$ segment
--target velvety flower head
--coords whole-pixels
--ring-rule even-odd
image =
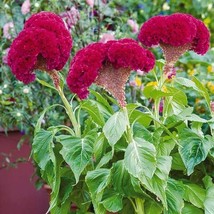
[[[71,63],[69,73],[67,79],[67,83],[70,90],[78,95],[82,100],[88,96],[88,89],[90,85],[94,82],[102,87],[112,94],[118,101],[121,106],[125,106],[125,97],[124,90],[125,84],[129,76],[131,71],[139,69],[147,72],[153,68],[155,62],[153,54],[147,50],[143,49],[135,40],[131,39],[123,39],[119,40],[112,40],[106,43],[96,43],[89,45],[77,52]]]
[[[8,55],[8,65],[10,66],[13,73],[17,79],[27,84],[35,80],[35,75],[33,72],[34,69],[39,69],[47,71],[51,74],[53,70],[61,70],[67,61],[69,57],[72,45],[72,40],[70,34],[66,28],[61,18],[55,14],[48,12],[40,12],[40,13],[33,15],[25,24],[24,28],[13,42],[11,45]]]
[[[199,54],[204,54],[208,51],[209,47],[210,35],[209,31],[203,22],[188,14],[176,13],[175,14],[163,16],[162,15],[153,17],[144,23],[141,28],[138,37],[139,41],[144,45],[148,47],[151,47],[156,45],[160,45],[163,50],[164,55],[166,60],[165,72],[170,72],[173,68],[173,66],[178,59],[182,54],[188,50],[192,50]]]

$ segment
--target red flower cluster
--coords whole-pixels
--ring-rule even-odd
[[[131,73],[131,70],[135,70],[139,69],[147,72],[154,67],[155,62],[153,54],[149,51],[142,48],[135,40],[131,39],[122,39],[117,41],[113,40],[106,43],[96,43],[89,45],[78,52],[72,61],[70,67],[69,73],[67,79],[67,83],[71,91],[75,93],[82,99],[86,98],[88,94],[88,87],[95,81],[99,74],[105,67],[111,66],[115,69],[122,69],[120,68],[128,69]],[[108,80],[111,82],[112,80]]]
[[[33,70],[38,68],[43,70],[50,71],[54,69],[61,70],[67,61],[69,57],[72,45],[72,40],[70,34],[66,28],[61,18],[57,15],[53,13],[49,12],[41,12],[34,15],[25,23],[24,28],[13,42],[10,48],[8,55],[8,64],[16,78],[26,84],[34,81],[35,77]]]
[[[141,28],[138,37],[139,41],[146,46],[150,47],[154,45],[163,44],[172,46],[176,47],[185,45],[190,43],[190,49],[194,51],[199,54],[204,54],[208,51],[209,45],[210,35],[209,31],[202,21],[199,20],[188,14],[176,13],[175,14],[164,16],[157,16],[153,17],[144,23]]]

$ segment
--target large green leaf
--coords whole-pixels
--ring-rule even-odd
[[[185,204],[185,205],[183,209],[182,210],[182,214],[204,214],[204,212],[200,209],[190,204],[186,203]]]
[[[95,91],[91,90],[90,89],[90,93],[94,95],[99,103],[103,105],[108,110],[110,114],[113,114],[114,112],[112,108],[108,102],[107,99],[102,96],[102,95]]]
[[[167,201],[168,209],[165,213],[170,214],[181,214],[182,210],[184,206],[183,195],[183,190],[182,185],[177,181],[169,178],[168,183],[166,190]]]
[[[144,94],[146,98],[150,98],[155,99],[167,96],[171,95],[170,94],[162,91],[163,90],[159,89],[155,86],[149,85],[150,86],[146,86],[143,91]]]
[[[91,171],[88,172],[86,176],[86,183],[89,189],[89,191],[91,195],[92,200],[95,211],[95,213],[104,214],[106,213],[105,209],[103,205],[101,202],[104,190],[108,185],[110,181],[111,177],[111,173],[110,169],[106,169],[102,168],[103,169],[98,169]]]
[[[107,140],[102,132],[95,140],[94,144],[94,148],[93,152],[96,165],[98,162],[99,164],[99,162],[103,156],[105,153],[106,155],[106,150],[109,146],[110,148],[110,146],[107,141]]]
[[[41,169],[41,170],[45,170],[45,168],[47,164],[51,159],[51,154],[50,156],[51,149],[52,151],[54,133],[50,131],[47,131],[43,129],[39,130],[41,131],[36,132],[34,137],[32,147],[33,151],[33,155],[34,159],[38,164]]]
[[[105,194],[104,198],[105,197],[103,201],[101,202],[105,208],[107,210],[111,212],[116,212],[120,211],[123,207],[123,205],[122,201],[123,197],[118,193],[114,192],[112,192],[106,196]]]
[[[105,121],[103,115],[100,110],[99,107],[100,104],[93,100],[86,100],[85,102],[84,100],[81,106],[84,110],[85,109],[94,121],[96,123],[102,127],[105,123]]]
[[[109,118],[105,125],[104,124],[103,131],[105,135],[108,140],[109,144],[113,146],[114,145],[115,145],[120,138],[121,138],[127,127],[129,123],[125,112],[124,111],[121,111],[117,112]]]
[[[148,197],[142,190],[139,180],[131,175],[132,174],[129,174],[125,167],[124,160],[121,160],[113,164],[112,173],[112,180],[113,186],[116,192],[120,193],[128,197]]]
[[[141,124],[138,122],[136,122],[133,126],[133,137],[136,138],[142,138],[146,140],[147,141],[152,143],[153,142],[153,138],[152,133]]]
[[[164,105],[164,116],[165,114],[170,115],[175,115],[180,114],[181,111],[185,109],[185,107],[187,104],[187,98],[186,94],[182,91],[176,88],[171,87],[167,87],[167,90],[170,94],[170,96],[168,96],[165,98]]]
[[[179,84],[189,88],[190,87],[197,91],[199,91],[198,87],[196,85],[193,81],[186,78],[180,77],[178,77],[174,80]]]
[[[144,176],[143,176],[139,178],[146,189],[147,189],[156,195],[162,202],[165,208],[167,209],[166,192],[167,183],[168,179],[169,172],[171,168],[171,164],[172,158],[169,156],[161,156],[157,158],[157,167],[155,172],[152,178],[151,178]]]
[[[106,153],[101,159],[97,166],[96,167],[96,168],[100,168],[106,164],[112,159],[113,155],[113,151],[109,151],[111,152]]]
[[[160,203],[159,205],[158,203],[151,200],[146,200],[144,206],[145,214],[162,214],[163,209],[161,205],[160,207]]]
[[[208,188],[206,192],[206,196],[204,202],[205,214],[213,214],[214,212],[214,183],[212,186]]]
[[[189,175],[194,171],[194,167],[200,163],[206,158],[208,153],[212,146],[212,142],[205,138],[203,138],[195,133],[189,129],[185,128],[187,129],[183,129],[179,134],[179,142],[181,146],[179,148],[179,152],[186,168],[187,168],[187,174]]]
[[[102,168],[103,169],[98,169],[91,171],[88,172],[86,176],[86,182],[90,191],[93,196],[97,195],[103,191],[107,186],[109,184],[111,173],[110,169],[106,169]]]
[[[137,122],[146,127],[148,127],[152,120],[150,116],[146,113],[136,109],[134,109],[130,115],[129,119],[131,124],[135,122]]]
[[[76,184],[79,180],[79,177],[82,172],[88,164],[92,159],[93,149],[93,144],[95,136],[94,134],[90,135],[86,135],[84,138],[80,138],[68,135],[61,135],[56,137],[57,141],[61,143],[62,144],[62,148],[60,152],[66,162],[71,168],[75,176],[76,182]]]
[[[193,81],[196,85],[200,91],[200,95],[201,93],[204,97],[207,103],[208,108],[211,110],[210,107],[210,100],[211,102],[210,97],[207,89],[202,82],[201,84],[201,81],[200,81],[195,77],[193,77]]]
[[[156,159],[156,150],[153,144],[150,143],[146,141],[142,138],[135,138],[132,143],[129,144],[125,152],[125,156],[124,160],[125,166],[129,173],[133,175],[135,177],[139,178],[145,175],[146,176],[150,178],[152,177],[156,169],[157,164]]]
[[[183,184],[184,190],[184,200],[185,200],[191,203],[195,206],[199,208],[203,208],[204,206],[203,204],[205,199],[206,193],[205,189],[204,189],[199,186],[195,184]]]

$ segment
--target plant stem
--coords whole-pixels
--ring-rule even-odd
[[[134,142],[133,141],[133,134],[131,128],[129,119],[128,112],[126,107],[123,107],[123,110],[126,116],[127,122],[127,137],[128,143]]]
[[[136,214],[144,214],[145,213],[144,210],[144,200],[139,198],[137,198],[135,199],[136,207]]]
[[[156,120],[160,121],[159,120],[159,114],[160,104],[161,98],[156,98],[154,104],[154,111]],[[156,130],[159,126],[160,125],[156,122],[154,123],[155,125]]]
[[[77,122],[75,115],[74,115],[72,107],[66,98],[63,91],[59,85],[57,88],[57,89],[60,96],[63,102],[66,109],[66,112],[68,116],[71,121],[74,128],[74,131],[77,137],[81,137],[81,133],[80,126]]]

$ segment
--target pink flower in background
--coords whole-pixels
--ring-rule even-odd
[[[115,40],[115,38],[113,34],[114,33],[105,33],[101,36],[101,40],[100,38],[99,42],[105,43],[111,40]]]
[[[23,15],[25,15],[30,12],[30,9],[31,5],[30,0],[25,0],[21,7],[21,11]]]
[[[8,55],[8,64],[16,78],[21,81],[27,84],[35,80],[35,75],[34,70],[37,69],[43,70],[51,73],[55,73],[54,69],[61,70],[69,58],[72,45],[72,39],[69,32],[65,27],[63,20],[57,15],[53,13],[49,12],[40,12],[30,17],[26,22],[23,29],[16,38],[11,45]]]
[[[14,32],[14,26],[13,22],[10,22],[6,23],[3,27],[3,36],[8,39],[11,39],[12,38],[11,34],[13,30]]]
[[[5,49],[4,53],[5,52],[2,58],[3,63],[6,64],[8,63],[8,53],[10,49],[11,48],[9,48]]]
[[[210,103],[211,111],[214,112],[214,101],[211,101]]]
[[[86,2],[89,6],[93,8],[94,4],[94,0],[86,0]]]
[[[145,72],[139,69],[136,71],[139,76],[143,76],[145,73]]]
[[[134,20],[130,19],[127,21],[127,23],[131,28],[133,33],[138,33],[139,29],[139,26]]]
[[[80,19],[80,16],[79,12],[75,7],[71,7],[70,10],[67,11],[60,14],[60,16],[64,21],[66,25],[69,30],[75,25],[76,25],[79,19]]]

